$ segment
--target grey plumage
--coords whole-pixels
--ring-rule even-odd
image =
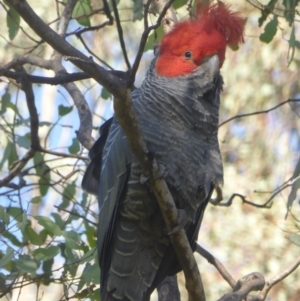
[[[156,199],[146,184],[140,182],[142,171],[136,159],[131,152],[124,132],[115,118],[106,125],[99,140],[90,153],[92,161],[83,180],[83,188],[98,195],[100,212],[99,219],[98,251],[101,270],[101,282],[102,300],[128,300],[132,301],[147,300],[154,289],[166,276],[176,273],[180,268],[166,232],[165,225]],[[197,238],[204,211],[214,186],[222,184],[223,178],[222,165],[217,136],[218,129],[219,97],[223,82],[219,70],[219,61],[216,55],[208,59],[191,74],[175,78],[161,77],[157,75],[154,66],[154,60],[141,87],[132,93],[133,103],[143,135],[148,147],[164,170],[164,177],[178,208],[186,211],[188,222],[185,227],[189,241],[192,246]]]

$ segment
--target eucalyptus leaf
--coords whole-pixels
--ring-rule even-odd
[[[296,245],[300,247],[300,234],[294,233],[290,235],[289,234],[288,239]]]
[[[13,40],[16,36],[19,30],[20,26],[20,16],[17,12],[16,10],[11,7],[10,7],[8,11],[7,10],[7,15],[6,19],[9,35],[10,40]]]
[[[84,26],[87,27],[91,26],[90,22],[90,18],[87,16],[92,12],[92,8],[90,0],[78,0],[74,8],[73,12],[72,17],[76,19],[79,24]]]
[[[44,227],[47,231],[53,235],[60,236],[62,235],[62,232],[58,225],[49,218],[50,217],[44,216],[38,216],[34,217],[38,222],[40,225]]]
[[[270,43],[276,34],[277,30],[278,23],[278,19],[277,16],[274,15],[272,20],[268,23],[267,24],[264,29],[264,32],[260,35],[260,39],[261,41],[266,43]]]
[[[60,253],[60,248],[57,246],[50,246],[47,248],[40,248],[33,251],[32,250],[32,255],[33,255],[35,259],[42,261],[46,261],[51,259],[53,258]]]
[[[4,255],[0,261],[0,268],[4,268],[12,259],[14,255],[14,252],[12,248],[8,247],[7,247],[5,255]]]
[[[66,115],[70,113],[73,109],[73,106],[68,107],[68,106],[59,105],[58,108],[58,113],[60,117],[61,115],[61,117]]]
[[[77,138],[73,138],[72,141],[72,142],[71,146],[68,147],[69,153],[72,154],[77,154],[80,150],[80,146],[79,142]]]

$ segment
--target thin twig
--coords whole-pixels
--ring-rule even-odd
[[[39,150],[41,152],[54,155],[59,157],[70,158],[80,159],[81,160],[88,161],[91,160],[87,157],[82,156],[78,155],[69,154],[58,152],[53,151],[49,150],[46,149],[41,147]]]
[[[217,199],[212,199],[211,198],[210,203],[216,206],[219,206],[228,207],[232,205],[234,198],[239,197],[242,201],[242,202],[255,207],[262,208],[271,208],[272,204],[273,203],[269,204],[271,200],[269,200],[263,204],[257,204],[247,200],[246,197],[238,193],[233,193],[229,199],[225,202],[221,202]]]
[[[159,27],[163,18],[168,10],[171,6],[174,1],[175,0],[169,0],[165,5],[160,13],[160,14],[155,25],[153,25],[145,29],[142,35],[140,42],[139,47],[134,63],[130,72],[129,79],[128,77],[127,87],[130,88],[133,86],[135,79],[136,73],[138,69],[143,53],[147,40],[149,33],[153,30]]]
[[[219,124],[219,128],[220,127],[225,124],[235,119],[252,116],[255,115],[264,114],[269,113],[269,112],[274,110],[282,106],[287,103],[296,102],[300,102],[300,99],[288,99],[284,101],[273,107],[272,108],[260,111],[258,111],[250,113],[240,114],[232,117]]]
[[[236,285],[231,293],[228,293],[222,296],[218,301],[240,301],[245,300],[246,296],[248,300],[252,300],[251,296],[249,296],[251,299],[248,299],[247,295],[252,291],[257,291],[262,289],[265,285],[265,281],[264,277],[261,273],[255,272],[253,272],[239,279]]]
[[[125,62],[129,71],[131,69],[131,65],[128,58],[126,47],[123,36],[123,30],[121,24],[117,7],[116,2],[117,1],[113,0],[110,2],[112,3],[112,7],[113,9],[116,22],[117,29],[119,37],[120,44]]]
[[[104,28],[106,26],[114,24],[111,21],[107,20],[101,24],[94,26],[87,27],[81,28],[81,27],[73,31],[66,34],[67,37],[73,35],[80,35],[86,32],[93,31],[98,31],[100,29]]]
[[[94,57],[98,59],[101,63],[107,67],[112,70],[113,69],[108,63],[103,60],[92,51],[87,45],[81,35],[82,34],[76,34],[76,35],[84,46],[89,53]]]
[[[276,276],[267,281],[265,286],[263,290],[256,296],[254,298],[252,301],[262,301],[266,299],[267,295],[271,288],[279,282],[281,281],[288,276],[294,271],[295,271],[300,264],[300,256],[296,258],[296,259],[289,267],[282,272]]]
[[[203,257],[211,264],[214,265],[220,274],[229,285],[233,288],[235,287],[236,283],[236,282],[226,269],[221,262],[210,253],[198,244],[197,244],[196,248],[196,252],[197,252]]]
[[[81,215],[76,212],[67,210],[67,209],[60,207],[56,205],[53,206],[59,210],[66,212],[70,214],[78,217],[81,218],[86,221],[90,224],[94,225],[96,228],[98,225],[98,224],[91,221],[87,218],[86,217]]]

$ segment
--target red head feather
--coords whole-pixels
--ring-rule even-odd
[[[198,3],[196,16],[195,20],[182,21],[175,25],[174,29],[169,33],[165,35],[161,43],[159,54],[156,64],[156,70],[159,75],[171,77],[187,74],[191,72],[198,67],[205,58],[217,54],[220,61],[220,69],[223,64],[225,57],[225,50],[227,45],[233,46],[243,42],[245,20],[238,13],[231,11],[228,6],[219,1],[214,4],[210,0],[207,4]]]

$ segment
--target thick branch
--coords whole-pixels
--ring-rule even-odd
[[[41,84],[58,85],[86,79],[91,78],[91,76],[90,76],[84,72],[79,72],[73,73],[71,74],[67,73],[63,75],[59,75],[54,77],[48,77],[31,75],[26,73],[15,72],[0,68],[0,76],[4,76],[8,78],[14,79],[18,82],[27,81],[31,83]]]
[[[92,59],[87,57],[75,48],[68,43],[58,34],[54,31],[46,24],[43,21],[33,10],[26,1],[12,0],[6,0],[20,15],[29,26],[46,42],[53,47],[56,51],[65,56],[67,56],[70,61],[79,68],[84,71],[102,85],[105,86],[108,91],[114,95],[118,95],[120,97],[126,93],[126,88],[124,84],[115,76],[111,73],[109,73],[103,68],[95,63]]]
[[[265,283],[265,279],[264,279],[263,275],[257,272],[253,272],[253,273],[247,275],[240,279],[237,283],[232,293],[225,294],[225,295],[221,297],[218,301],[240,301],[244,300],[251,291],[255,291],[260,290],[264,287]]]
[[[25,93],[28,111],[29,111],[30,119],[30,129],[31,147],[36,150],[40,150],[40,144],[38,135],[39,125],[39,120],[37,110],[35,104],[35,99],[33,90],[32,85],[31,83],[24,81],[22,83],[21,81],[22,87],[22,89]],[[23,67],[19,67],[19,71],[21,71],[25,73],[25,69]]]

